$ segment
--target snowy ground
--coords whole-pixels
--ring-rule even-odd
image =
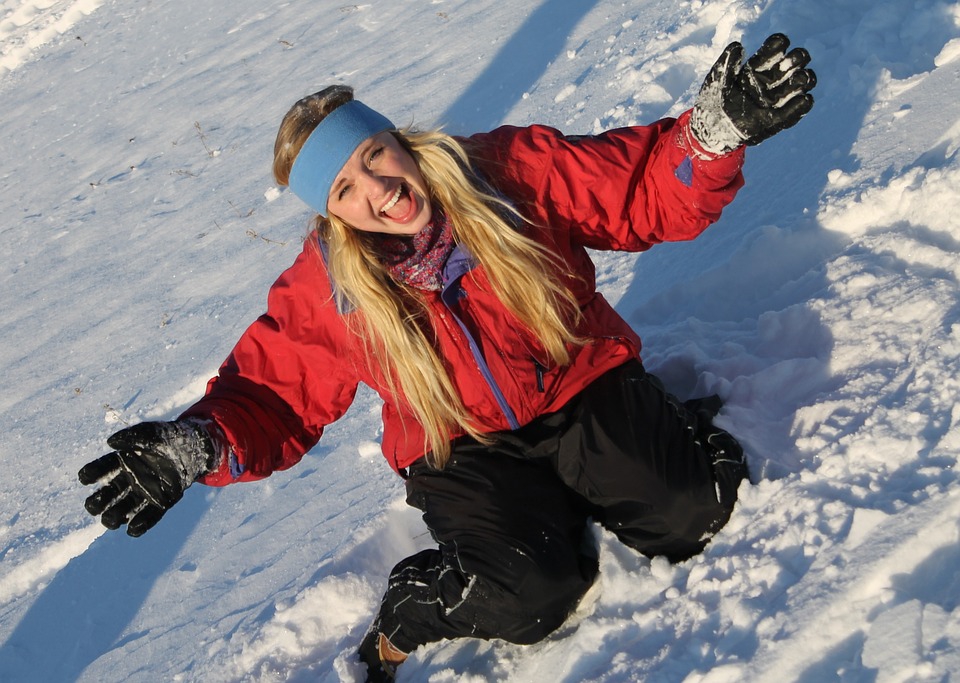
[[[377,455],[378,403],[366,392],[299,467],[257,484],[214,490],[195,487],[153,532],[138,540],[103,531],[83,511],[76,469],[105,450],[104,438],[126,422],[171,417],[195,399],[245,326],[261,312],[269,283],[294,257],[308,217],[296,199],[272,186],[269,170],[275,127],[291,102],[325,84],[344,81],[399,122],[442,123],[453,133],[540,121],[577,134],[652,120],[688,108],[704,74],[727,41],[741,38],[751,50],[775,30],[810,48],[820,80],[817,108],[796,128],[748,152],[747,186],[717,226],[693,243],[661,246],[641,256],[596,255],[603,289],[646,340],[645,362],[682,396],[717,390],[728,400],[722,422],[746,444],[755,479],[730,523],[703,555],[679,565],[650,561],[601,535],[602,577],[577,614],[555,635],[532,647],[468,640],[421,648],[401,670],[401,681],[804,682],[960,681],[960,404],[960,3],[941,0],[542,0],[538,3],[444,0],[187,3],[183,0],[1,0],[0,5],[0,194],[3,307],[0,313],[0,681],[351,681],[351,651],[370,620],[392,563],[428,543],[417,515],[403,505],[401,484]]]

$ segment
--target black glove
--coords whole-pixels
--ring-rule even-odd
[[[729,44],[707,76],[700,91],[690,119],[691,132],[704,149],[713,154],[723,154],[743,145],[755,145],[780,131],[795,125],[813,106],[813,96],[807,93],[816,85],[816,74],[805,66],[810,62],[810,54],[801,47],[788,52],[789,38],[779,33],[770,36],[746,63],[742,65],[744,50],[739,42]]]
[[[85,500],[85,506],[90,515],[101,515],[101,521],[108,529],[117,529],[126,522],[129,536],[138,537],[155,525],[169,509],[181,499],[184,491],[201,475],[214,469],[220,463],[220,449],[201,421],[187,419],[173,422],[144,422],[117,432],[108,439],[108,445],[115,450],[84,466],[79,472],[79,480],[85,485],[102,482],[103,486]]]

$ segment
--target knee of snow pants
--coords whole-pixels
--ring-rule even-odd
[[[711,435],[742,457],[742,451],[731,436],[710,424],[710,414],[698,416],[665,391],[658,379],[646,373],[639,362],[630,362],[596,379],[568,408],[570,425],[561,437],[556,456],[556,468],[565,482],[582,496],[595,518],[619,537],[622,542],[649,556],[665,555],[672,561],[682,561],[702,551],[711,536],[727,522],[735,504],[737,487],[746,474],[744,465],[734,472],[717,466],[716,451],[719,447],[706,442]]]
[[[408,652],[423,643],[458,637],[498,638],[517,643],[536,643],[562,624],[596,577],[597,558],[584,548],[586,517],[548,463],[518,459],[466,439],[460,439],[447,466],[440,472],[415,464],[407,480],[408,502],[423,511],[423,518],[440,548],[419,553],[399,563],[391,574],[378,619],[378,628],[399,648]]]

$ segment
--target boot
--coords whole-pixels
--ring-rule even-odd
[[[725,508],[732,509],[737,497],[737,490],[741,482],[749,477],[746,461],[743,450],[739,443],[732,435],[713,424],[713,418],[719,413],[723,402],[717,394],[705,397],[692,399],[684,402],[684,406],[695,418],[696,437],[702,448],[709,458],[714,471],[717,484],[717,499]]]

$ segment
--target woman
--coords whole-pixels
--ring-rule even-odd
[[[102,484],[85,504],[108,527],[138,536],[153,526],[195,480],[212,486],[254,480],[294,465],[348,408],[361,381],[376,389],[383,400],[383,455],[406,482],[408,503],[420,509],[438,547],[405,559],[393,569],[380,610],[359,651],[373,681],[390,680],[409,652],[425,642],[468,636],[531,644],[561,625],[597,575],[597,561],[583,537],[591,517],[639,552],[679,561],[696,554],[728,519],[747,468],[735,439],[711,424],[719,398],[680,403],[641,367],[639,338],[595,289],[594,272],[586,248],[640,251],[661,241],[691,239],[716,220],[742,184],[743,148],[794,124],[810,109],[815,81],[807,53],[777,33],[744,65],[742,46],[731,43],[709,74],[692,111],[648,126],[615,130],[593,137],[570,138],[544,126],[508,127],[458,140],[437,132],[399,131],[387,118],[358,101],[346,86],[333,86],[297,102],[282,121],[275,148],[274,175],[317,212],[315,228],[299,257],[270,290],[268,311],[247,330],[200,400],[174,422],[142,423],[116,433],[107,443],[116,450],[82,468],[81,482]]]

